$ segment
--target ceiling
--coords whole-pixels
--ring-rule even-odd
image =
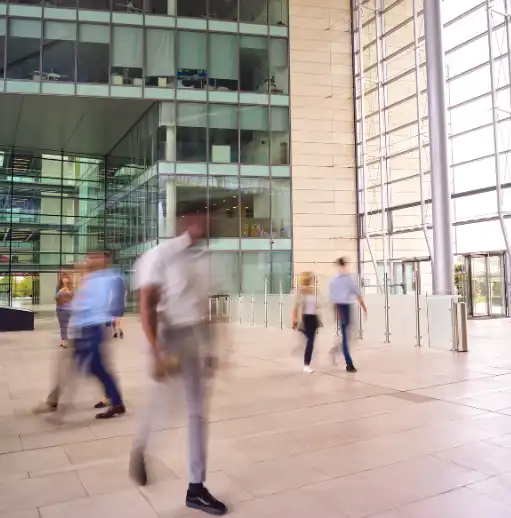
[[[67,154],[103,155],[109,152],[115,145],[152,105],[151,101],[128,99],[109,99],[63,96],[45,96],[8,94],[2,93],[0,97],[0,111],[1,115],[0,132],[0,147],[14,147],[18,149],[29,150],[62,151]]]

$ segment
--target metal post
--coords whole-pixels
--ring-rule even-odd
[[[459,328],[458,316],[458,304],[455,299],[452,299],[451,304],[451,310],[452,332],[452,344],[451,351],[457,351],[459,347],[459,336],[458,332]]]
[[[243,299],[242,295],[238,295],[238,306],[239,322],[240,326],[242,324],[243,314]]]
[[[445,93],[445,74],[441,8],[442,0],[426,0],[424,4],[423,14],[425,25],[425,31],[428,109],[429,123],[432,200],[433,240],[434,261],[433,266],[433,288],[435,294],[449,295],[453,293],[453,251],[452,236],[451,193],[449,175],[447,116],[447,111]]]
[[[255,300],[253,295],[251,298],[251,321],[253,327],[255,324]]]
[[[491,90],[492,112],[492,125],[494,145],[495,172],[496,184],[497,211],[500,225],[507,253],[511,256],[511,245],[506,225],[504,219],[502,207],[503,202],[502,197],[502,179],[500,163],[500,153],[498,119],[497,111],[498,107],[495,79],[495,59],[493,47],[493,30],[492,7],[493,1],[487,0],[488,43],[489,47],[490,80]],[[508,8],[506,0],[506,10],[505,23],[508,45],[511,40],[509,32]],[[511,62],[508,55],[508,69],[511,74]]]
[[[279,322],[280,328],[282,331],[283,327],[283,295],[282,278],[280,279],[279,288]]]
[[[468,352],[468,343],[467,320],[467,311],[465,302],[459,302],[458,305],[458,349],[457,347],[458,352]]]
[[[413,272],[415,287],[415,302],[416,324],[416,346],[421,348],[421,334],[420,317],[420,313],[421,309],[420,306],[420,296],[418,288],[418,272],[416,268],[414,268]]]
[[[368,216],[367,205],[367,189],[368,185],[367,180],[366,147],[365,107],[364,91],[365,89],[364,63],[363,24],[363,9],[362,0],[359,0],[357,9],[358,15],[358,39],[359,73],[360,107],[360,114],[361,160],[361,166],[363,189],[362,188],[363,222],[361,228],[363,236],[365,240],[374,270],[377,283],[378,289],[382,290],[382,285],[372,247],[370,238],[367,232],[367,220]]]
[[[390,343],[390,339],[389,318],[389,303],[388,286],[389,288],[388,277],[386,273],[384,275],[384,291],[385,289],[384,298],[384,306],[385,328],[385,343]]]
[[[269,279],[265,278],[264,287],[264,323],[265,327],[268,327],[268,280]]]

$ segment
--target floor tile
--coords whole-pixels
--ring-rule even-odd
[[[85,498],[55,505],[41,507],[40,512],[41,518],[81,518],[104,517],[108,516],[112,517],[127,518],[156,518],[157,515],[150,505],[136,489],[88,498]]]
[[[0,455],[0,473],[8,473],[12,474],[21,473],[37,469],[65,466],[69,464],[69,459],[62,447],[54,447],[44,449],[11,453]]]
[[[511,474],[508,473],[503,475],[495,476],[469,486],[470,489],[476,492],[501,501],[511,506]]]
[[[58,428],[49,432],[26,434],[21,434],[21,440],[24,450],[28,450],[44,448],[94,440],[96,438],[88,427],[69,427],[65,428]]]
[[[0,454],[10,453],[18,451],[21,451],[22,447],[20,439],[18,435],[5,435],[0,437]]]
[[[30,509],[41,506],[78,499],[86,496],[84,489],[77,476],[73,473],[68,473],[35,478],[30,479],[6,481],[0,484],[0,514],[19,510]]]

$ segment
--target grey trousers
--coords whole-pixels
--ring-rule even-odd
[[[187,407],[188,419],[189,478],[189,483],[204,483],[206,474],[206,458],[207,424],[205,413],[205,404],[206,396],[203,367],[200,355],[200,349],[202,338],[202,330],[200,326],[191,326],[186,328],[166,329],[159,331],[159,345],[167,354],[178,356],[180,363],[180,372],[175,375],[180,377],[183,385]],[[133,446],[134,450],[145,450],[147,446],[154,421],[160,415],[159,400],[158,395],[162,385],[168,382],[164,380],[155,386],[149,402],[141,412]]]

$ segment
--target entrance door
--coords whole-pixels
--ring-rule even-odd
[[[505,316],[506,312],[506,308],[504,266],[504,254],[489,254],[485,255],[469,256],[469,269],[470,280],[469,284],[470,290],[471,315],[475,317],[494,317]]]

